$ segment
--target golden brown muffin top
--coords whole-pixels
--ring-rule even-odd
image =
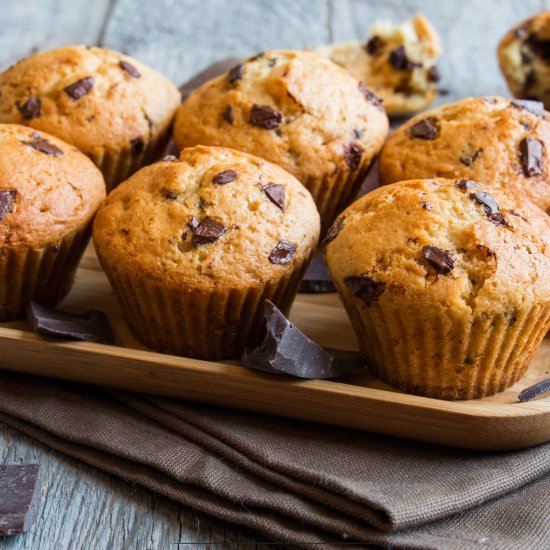
[[[358,200],[339,216],[329,234],[326,255],[333,279],[341,292],[349,292],[368,307],[378,300],[394,300],[417,304],[425,309],[426,320],[434,313],[446,310],[455,317],[499,313],[510,315],[509,322],[515,322],[515,307],[525,309],[529,304],[550,303],[550,218],[528,201],[518,202],[514,196],[469,180],[428,179],[400,182],[377,189]]]
[[[157,72],[130,57],[101,48],[80,46],[69,46],[35,54],[21,60],[0,75],[0,121],[23,124],[55,135],[74,145],[85,153],[100,157],[103,151],[137,150],[162,128],[168,126],[179,104],[180,96],[174,84]]]
[[[142,169],[110,193],[95,220],[93,233],[94,241],[99,257],[116,261],[121,269],[134,270],[143,277],[154,278],[162,277],[167,285],[240,288],[244,286],[260,286],[281,277],[281,272],[292,270],[295,263],[300,263],[311,254],[317,244],[320,228],[319,216],[311,195],[295,178],[277,166],[258,158],[230,149],[198,146],[182,150],[179,159],[171,157]]]
[[[18,125],[0,124],[0,248],[30,247],[37,248],[53,245],[72,231],[77,229],[91,219],[105,196],[105,184],[101,173],[89,159],[74,147],[48,134]]]
[[[506,99],[499,97],[484,97],[480,98],[468,98],[433,109],[416,116],[396,130],[386,144],[380,156],[380,180],[384,184],[415,178],[441,177],[474,179],[496,188],[510,189],[519,193],[550,213],[550,116],[539,102]]]
[[[254,57],[225,74],[206,83],[193,92],[182,104],[176,116],[174,135],[178,148],[199,144],[227,146],[259,156],[279,165],[298,178],[303,183],[342,171],[346,173],[355,172],[364,158],[372,159],[382,146],[388,131],[388,119],[377,98],[346,71],[327,60],[311,52],[299,51],[269,51]]]

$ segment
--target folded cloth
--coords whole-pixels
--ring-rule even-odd
[[[64,453],[199,510],[251,528],[274,540],[308,548],[314,543],[323,543],[324,548],[335,547],[345,541],[396,548],[449,549],[548,549],[550,538],[550,444],[517,451],[496,453],[461,450],[359,432],[156,397],[132,394],[0,371],[0,420]]]

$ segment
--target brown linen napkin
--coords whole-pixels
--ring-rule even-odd
[[[361,542],[396,548],[478,549],[548,548],[550,537],[550,444],[515,452],[489,453],[459,450],[381,436],[161,398],[112,391],[92,387],[2,372],[0,376],[0,420],[67,454],[214,516],[252,528],[275,540],[305,547],[318,542],[329,548],[345,542]]]

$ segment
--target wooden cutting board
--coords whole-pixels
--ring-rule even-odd
[[[237,361],[211,362],[161,354],[150,351],[135,340],[126,326],[107,280],[100,267],[94,252],[89,248],[78,271],[75,286],[60,307],[68,311],[81,312],[91,309],[101,309],[109,315],[116,337],[117,346],[50,339],[31,333],[25,320],[0,324],[1,368],[10,370],[152,394],[163,395],[397,436],[458,447],[487,450],[515,449],[550,441],[550,397],[519,404],[516,396],[523,388],[550,376],[550,338],[544,341],[525,376],[515,386],[497,395],[478,400],[451,402],[404,394],[386,385],[366,371],[334,381],[306,381],[255,372],[240,366]],[[356,339],[344,310],[335,294],[315,295],[298,295],[290,319],[309,336],[323,346],[342,349],[357,349]]]

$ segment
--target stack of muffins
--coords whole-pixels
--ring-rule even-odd
[[[311,51],[270,51],[255,56],[196,89],[180,106],[176,86],[139,62],[111,51],[77,46],[36,54],[0,73],[0,156],[3,175],[0,197],[1,273],[0,321],[20,317],[29,298],[55,305],[68,291],[97,209],[93,230],[95,249],[133,334],[146,345],[160,352],[209,359],[233,358],[262,339],[263,305],[267,298],[287,313],[321,234],[331,274],[373,373],[404,391],[444,399],[477,398],[503,390],[520,378],[550,325],[550,131],[548,115],[540,102],[492,97],[467,99],[418,115],[398,129],[385,145],[389,124],[381,99],[343,67]],[[387,44],[376,49],[376,62],[392,64],[384,94],[395,99],[398,112],[414,108],[395,86],[396,55],[412,64],[407,71],[435,81],[435,58],[440,51],[437,36],[426,20],[417,17],[412,23],[395,29],[375,27]],[[380,153],[381,187],[351,204],[374,159]],[[415,104],[427,105],[434,97],[433,85],[416,88]],[[172,122],[174,142],[180,153],[157,160],[166,148]]]

